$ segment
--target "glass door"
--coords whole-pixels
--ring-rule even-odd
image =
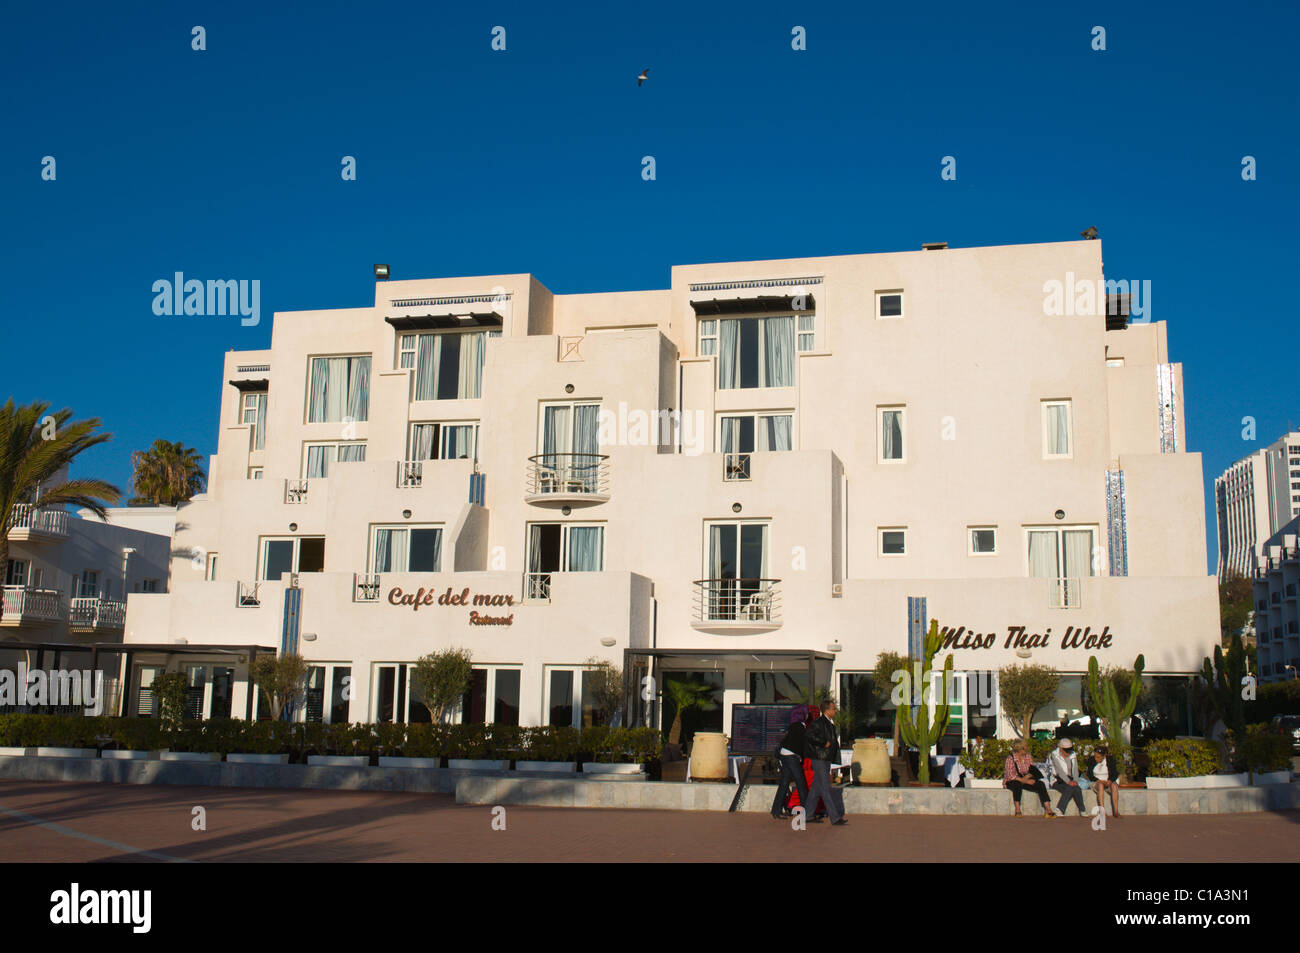
[[[752,610],[762,611],[760,595],[765,587],[767,524],[763,523],[713,524],[709,528],[709,563],[706,584],[706,611],[709,620],[734,620],[748,617]]]

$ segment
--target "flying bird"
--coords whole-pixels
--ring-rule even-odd
[[[640,73],[637,78],[637,84],[639,88],[642,84],[648,77],[648,67]]]

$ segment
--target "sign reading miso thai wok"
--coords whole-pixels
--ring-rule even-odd
[[[458,607],[477,606],[483,607],[512,606],[516,603],[514,595],[481,593],[472,595],[469,587],[456,594],[449,586],[440,596],[433,591],[420,588],[414,593],[404,593],[400,587],[394,587],[389,591],[388,600],[391,605],[409,606],[416,612],[420,607],[433,605]],[[472,625],[513,625],[513,614],[492,616],[471,610],[468,622]]]
[[[1094,632],[1090,626],[1066,626],[1064,632],[1054,635],[1050,626],[1042,632],[1030,632],[1025,625],[1007,626],[1005,637],[997,630],[982,632],[967,629],[963,626],[941,626],[938,632],[943,639],[942,650],[961,649],[991,649],[1000,641],[1003,649],[1026,649],[1051,647],[1053,638],[1059,638],[1059,647],[1065,649],[1083,649],[1088,650],[1112,647],[1112,635],[1107,625],[1099,632]]]

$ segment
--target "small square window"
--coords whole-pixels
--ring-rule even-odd
[[[901,291],[890,291],[888,292],[876,292],[877,306],[876,314],[878,318],[903,318],[903,295]]]
[[[880,556],[901,556],[906,554],[906,529],[902,528],[880,529]]]
[[[996,554],[996,529],[992,527],[970,527],[970,555],[989,555]]]

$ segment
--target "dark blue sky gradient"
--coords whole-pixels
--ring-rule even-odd
[[[386,260],[398,278],[531,272],[556,293],[666,288],[671,264],[909,250],[936,239],[959,246],[1071,240],[1088,224],[1101,229],[1108,276],[1151,279],[1155,319],[1167,321],[1172,358],[1184,364],[1190,448],[1204,453],[1210,567],[1214,562],[1213,477],[1259,444],[1242,441],[1242,417],[1254,416],[1261,442],[1274,440],[1300,413],[1294,285],[1298,269],[1294,46],[1300,15],[1295,4],[1002,3],[961,6],[779,3],[528,4],[252,3],[56,4],[8,4],[0,33],[4,104],[0,199],[6,247],[0,262],[3,370],[0,398],[42,399],[102,418],[116,440],[83,456],[77,471],[129,483],[129,454],[161,436],[214,452],[222,352],[269,346],[272,311],[359,306],[372,302],[371,263]],[[178,270],[191,277],[261,279],[263,323],[245,329],[236,318],[153,316],[151,283]],[[957,181],[939,180],[941,156],[957,157]],[[358,181],[340,180],[341,156],[357,157]],[[1242,155],[1258,158],[1258,182],[1240,178]],[[641,156],[656,156],[658,181],[641,181]],[[807,27],[808,51],[790,50],[793,25]],[[508,51],[490,50],[492,26],[506,26]],[[190,50],[190,28],[207,27],[207,51]],[[40,180],[42,156],[57,157],[57,181]],[[1092,26],[1107,28],[1107,51],[1090,49]],[[651,80],[638,90],[634,75],[648,66]]]

